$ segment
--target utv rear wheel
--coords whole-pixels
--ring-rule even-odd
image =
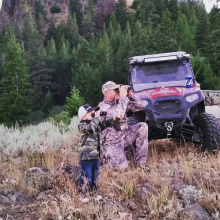
[[[199,143],[204,151],[205,149],[213,151],[216,150],[220,148],[220,125],[218,121],[213,115],[205,113],[203,113],[196,116],[195,117],[193,121],[193,122],[196,127],[196,132],[194,133],[194,137],[198,136],[197,137],[197,143]]]

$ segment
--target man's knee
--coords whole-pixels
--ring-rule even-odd
[[[143,122],[140,122],[135,125],[137,125],[136,132],[138,134],[141,136],[148,137],[148,127],[147,123]]]

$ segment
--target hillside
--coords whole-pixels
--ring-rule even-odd
[[[202,152],[191,144],[167,139],[150,142],[147,165],[151,168],[149,173],[135,168],[132,154],[130,154],[129,167],[126,171],[119,171],[101,168],[99,183],[99,192],[104,198],[98,202],[90,198],[90,202],[85,204],[80,203],[77,186],[78,172],[78,159],[77,146],[79,139],[77,128],[78,119],[74,118],[68,128],[60,124],[60,129],[49,122],[20,129],[10,129],[0,126],[1,143],[0,148],[1,156],[0,171],[0,218],[21,220],[38,219],[46,220],[53,219],[80,219],[125,220],[158,219],[181,220],[185,219],[200,220],[216,220],[220,218],[220,205],[219,201],[220,191],[220,178],[219,174],[220,164],[220,154],[210,154]]]
[[[0,12],[0,31],[4,29],[7,25],[12,24],[17,24],[22,27],[26,19],[27,13],[33,14],[35,17],[37,9],[41,6],[40,5],[39,0],[25,1],[27,0],[3,0],[2,4],[2,8]],[[46,18],[46,19],[50,21],[51,19],[55,19],[54,20],[57,25],[62,23],[66,23],[68,19],[69,13],[69,0],[45,0],[43,3],[44,8],[43,9],[44,14],[45,12]],[[55,5],[61,8],[61,13],[55,14],[51,13],[51,7],[55,6]]]

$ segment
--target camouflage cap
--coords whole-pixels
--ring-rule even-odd
[[[110,81],[106,82],[105,85],[104,83],[102,87],[102,91],[103,95],[106,91],[110,90],[113,90],[117,88],[119,88],[120,85],[118,85],[112,81]]]

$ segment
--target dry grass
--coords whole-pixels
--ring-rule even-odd
[[[101,202],[94,201],[91,197],[89,203],[85,204],[80,203],[78,197],[78,191],[77,187],[62,170],[60,163],[64,161],[67,164],[78,165],[78,156],[74,146],[71,143],[78,141],[78,135],[75,139],[72,134],[65,137],[65,141],[60,149],[56,150],[49,149],[44,152],[30,152],[24,153],[18,157],[14,158],[7,155],[3,156],[0,165],[0,198],[1,202],[0,211],[0,217],[8,219],[65,219],[129,219],[187,219],[183,211],[183,207],[187,204],[186,198],[191,199],[190,195],[194,195],[192,202],[197,202],[214,218],[218,219],[220,211],[220,177],[219,173],[220,167],[220,153],[216,154],[206,154],[202,153],[192,145],[188,143],[180,143],[167,139],[150,142],[148,158],[148,165],[152,171],[146,173],[135,168],[132,160],[130,163],[130,168],[122,172],[101,168],[99,180],[99,193],[104,197]],[[201,196],[196,196],[199,191],[201,189]],[[26,170],[33,167],[29,173]],[[181,197],[180,190],[184,192]]]

